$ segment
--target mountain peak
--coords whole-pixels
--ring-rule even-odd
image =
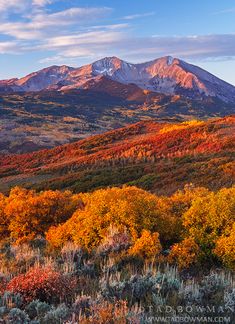
[[[118,58],[118,57],[113,56],[111,57],[106,57],[95,62],[92,65],[93,70],[94,74],[102,74],[107,76],[111,76],[118,70],[122,68],[125,62]]]
[[[171,56],[166,56],[156,59],[156,61],[164,61],[162,62],[167,63],[165,64],[169,66],[172,65],[174,63],[178,63],[179,61],[178,59]]]
[[[168,95],[182,95],[186,97],[202,99],[206,96],[216,97],[226,102],[235,102],[235,87],[223,81],[206,71],[200,68],[169,55],[144,63],[135,64],[129,63],[115,56],[107,56],[92,63],[78,68],[69,67],[65,65],[59,66],[55,65],[38,71],[18,80],[13,81],[5,80],[0,82],[0,91],[38,91],[51,89],[58,90],[66,90],[83,88],[86,83],[92,84],[91,80],[99,81],[99,76],[103,76],[125,85],[130,84],[134,84],[143,90],[147,90]]]

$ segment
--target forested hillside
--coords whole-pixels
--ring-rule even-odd
[[[235,118],[232,116],[223,118],[206,121],[195,121],[179,123],[160,123],[151,121],[141,122],[127,127],[91,137],[75,143],[57,147],[53,149],[20,155],[1,155],[0,160],[0,187],[2,192],[6,192],[15,185],[19,185],[37,189],[70,189],[75,192],[88,191],[96,188],[114,185],[131,184],[159,194],[170,194],[190,183],[196,186],[204,186],[214,190],[224,187],[230,187],[234,182],[234,160]]]

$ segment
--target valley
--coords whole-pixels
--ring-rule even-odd
[[[74,142],[92,135],[101,133],[141,121],[149,120],[178,122],[193,119],[205,119],[211,117],[222,117],[234,113],[234,105],[226,103],[218,99],[208,98],[203,101],[199,100],[194,100],[179,96],[174,96],[159,94],[151,92],[146,95],[143,90],[138,89],[125,87],[131,93],[127,94],[119,90],[114,94],[115,86],[112,94],[102,86],[102,91],[94,90],[72,90],[64,92],[50,92],[7,94],[0,95],[0,152],[5,154],[10,153],[25,153],[42,149],[50,148],[67,143]]]

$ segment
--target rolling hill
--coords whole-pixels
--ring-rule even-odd
[[[205,121],[195,121],[179,123],[168,123],[149,121],[142,121],[130,126],[87,138],[78,142],[57,147],[53,149],[18,155],[1,155],[0,160],[0,188],[2,192],[6,192],[13,186],[17,185],[39,189],[71,189],[76,192],[93,190],[99,187],[105,187],[113,185],[133,184],[160,194],[170,194],[186,184],[191,183],[196,186],[205,186],[213,190],[233,186],[235,179],[234,160],[235,120],[233,116]]]

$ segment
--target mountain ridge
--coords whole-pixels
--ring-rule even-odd
[[[93,81],[99,83],[99,76],[103,76],[108,79],[127,85],[134,84],[141,89],[168,95],[182,95],[189,98],[194,98],[202,99],[206,97],[215,97],[225,102],[235,102],[235,87],[210,73],[196,66],[179,59],[168,56],[162,57],[148,62],[135,64],[129,63],[114,56],[112,57],[106,57],[89,64],[76,68],[64,65],[60,66],[54,65],[32,73],[20,79],[0,80],[0,92],[35,92],[53,90],[59,91],[88,88],[87,82]]]

